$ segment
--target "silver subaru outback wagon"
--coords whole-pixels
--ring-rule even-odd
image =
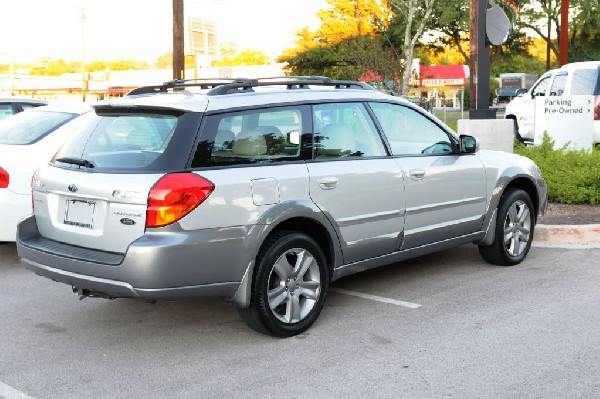
[[[547,203],[545,183],[533,161],[513,154],[479,150],[473,136],[456,136],[445,124],[404,100],[379,93],[366,84],[319,77],[288,77],[253,80],[203,81],[178,81],[136,89],[124,98],[98,104],[81,125],[80,129],[32,179],[33,214],[18,225],[18,253],[24,267],[42,276],[70,285],[82,297],[128,297],[155,300],[216,296],[235,303],[243,320],[256,331],[283,337],[301,333],[312,325],[323,307],[330,282],[353,273],[465,243],[476,243],[485,261],[500,265],[520,264],[529,251],[537,217],[544,212]]]

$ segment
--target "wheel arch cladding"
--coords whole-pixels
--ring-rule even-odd
[[[282,221],[273,228],[263,242],[265,242],[273,235],[283,231],[293,231],[305,234],[315,240],[322,250],[325,255],[328,266],[330,277],[332,276],[335,263],[335,253],[333,240],[327,228],[317,221],[311,218],[305,217],[295,217]]]
[[[534,208],[536,218],[539,214],[540,205],[539,200],[539,196],[535,185],[529,178],[525,177],[517,177],[509,182],[506,186],[503,191],[503,196],[509,188],[515,188],[520,189],[526,192],[529,196]]]

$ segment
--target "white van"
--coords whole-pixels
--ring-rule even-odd
[[[535,97],[546,96],[591,95],[595,96],[594,115],[594,144],[600,144],[600,120],[599,113],[600,91],[600,60],[567,64],[558,69],[551,70],[542,75],[529,91],[521,96],[515,97],[506,107],[505,118],[514,120],[515,136],[521,141],[534,141],[534,127]]]

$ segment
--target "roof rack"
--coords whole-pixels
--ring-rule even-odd
[[[211,89],[221,85],[232,83],[239,79],[225,79],[207,78],[205,79],[177,79],[165,82],[162,85],[146,86],[139,87],[127,93],[127,96],[143,94],[150,94],[162,92],[167,92],[170,90],[176,91],[185,89],[185,87],[198,87],[202,89]]]
[[[187,87],[197,87],[201,89],[209,89],[207,95],[212,96],[248,92],[254,92],[254,87],[265,86],[286,86],[287,90],[298,89],[307,89],[311,86],[329,86],[338,89],[351,89],[376,90],[366,83],[349,80],[334,80],[328,77],[320,76],[277,76],[255,79],[242,78],[226,79],[191,79],[183,80],[179,79],[166,82],[161,85],[153,86],[145,86],[137,88],[128,93],[127,95],[149,94],[154,93],[183,90]]]

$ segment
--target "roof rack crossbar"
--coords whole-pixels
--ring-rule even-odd
[[[126,94],[129,95],[145,94],[171,91],[183,90],[187,87],[196,87],[209,90],[207,95],[214,96],[237,93],[250,92],[254,91],[253,87],[266,86],[286,86],[287,90],[304,89],[308,89],[312,86],[329,86],[338,89],[352,89],[373,90],[375,89],[366,83],[349,80],[335,80],[328,77],[320,76],[279,76],[275,77],[268,77],[256,79],[241,78],[207,79],[188,79],[184,80],[178,79],[166,82],[159,86],[145,86],[137,88]]]
[[[219,86],[209,91],[206,95],[214,96],[246,91],[251,91],[252,87],[277,86],[286,86],[288,90],[299,89],[307,89],[311,86],[329,86],[338,89],[350,89],[373,90],[375,89],[367,83],[348,80],[335,80],[325,77],[300,77],[290,77],[263,78],[252,81],[240,83],[236,82]],[[278,80],[271,81],[271,79],[284,79]]]
[[[211,89],[221,85],[229,84],[240,81],[248,81],[251,79],[239,78],[203,78],[199,79],[176,79],[165,82],[161,85],[145,86],[139,87],[131,91],[126,95],[152,94],[162,92],[167,92],[169,89],[174,90],[182,90],[186,87],[199,87],[202,89]]]

